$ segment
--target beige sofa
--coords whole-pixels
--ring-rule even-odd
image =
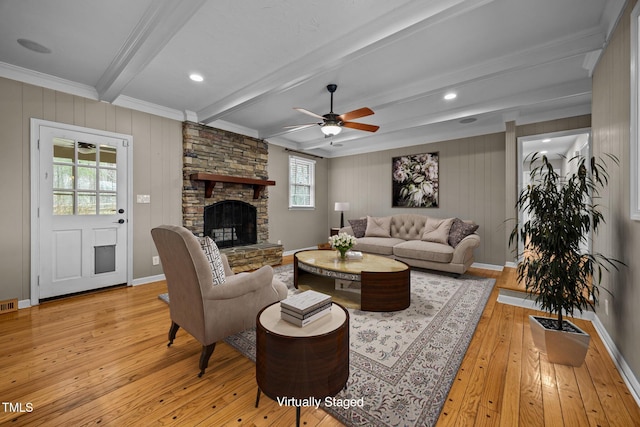
[[[463,274],[474,261],[474,249],[480,245],[480,237],[476,232],[478,226],[471,221],[463,221],[457,218],[449,218],[445,219],[416,214],[399,214],[386,217],[369,217],[349,221],[351,225],[341,228],[340,231],[357,237],[357,243],[353,250],[395,258],[406,263],[410,266],[459,274]],[[363,231],[363,221],[366,225]]]

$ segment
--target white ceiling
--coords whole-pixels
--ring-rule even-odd
[[[181,120],[191,120],[261,138],[275,144],[328,157],[333,157],[502,131],[506,120],[515,120],[518,124],[591,113],[591,72],[626,1],[622,0],[231,0],[19,0],[0,0],[0,76],[6,77]],[[339,85],[334,97],[334,111],[339,114],[367,106],[376,114],[353,121],[381,126],[376,134],[346,128],[336,137],[325,139],[318,126],[296,131],[282,129],[287,125],[314,123],[315,119],[292,109],[298,106],[322,115],[329,112],[328,83]],[[51,53],[36,53],[21,46],[16,39],[28,39],[49,48]],[[194,71],[204,75],[203,83],[193,83],[187,76]],[[449,91],[457,92],[457,98],[446,102],[442,96]],[[464,118],[476,118],[473,123],[459,123]]]

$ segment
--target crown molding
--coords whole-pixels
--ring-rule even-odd
[[[0,76],[10,79],[33,85],[90,99],[94,100],[98,100],[98,93],[94,87],[71,81],[35,71],[9,64],[0,61]]]

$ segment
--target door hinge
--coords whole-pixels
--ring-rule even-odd
[[[37,142],[37,148],[39,151],[40,147],[40,139],[38,139]]]

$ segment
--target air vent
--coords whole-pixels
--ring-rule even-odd
[[[18,310],[18,300],[16,299],[11,299],[13,300],[0,301],[0,314],[5,313],[16,311]]]

